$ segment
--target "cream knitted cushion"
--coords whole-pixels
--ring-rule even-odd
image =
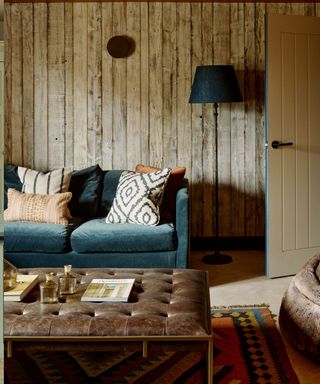
[[[8,188],[8,207],[4,212],[4,221],[28,221],[58,224],[67,224],[72,217],[71,216],[68,207],[68,202],[71,200],[72,194],[71,192],[59,193],[52,195],[43,195],[24,193],[14,190],[16,189]]]
[[[17,173],[23,185],[22,188],[22,192],[28,193],[41,194],[52,194],[66,192],[68,191],[69,186],[72,174],[72,168],[70,167],[57,169],[49,172],[44,173],[39,171],[34,170],[23,167],[18,167]]]

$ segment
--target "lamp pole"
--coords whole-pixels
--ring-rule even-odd
[[[226,264],[232,262],[232,257],[228,255],[220,253],[219,244],[219,188],[218,165],[218,104],[216,101],[213,105],[213,110],[215,130],[215,180],[214,197],[215,215],[213,215],[214,221],[213,225],[214,229],[214,254],[203,255],[202,261],[207,264],[216,264],[214,265],[222,264]]]
[[[189,103],[213,103],[213,107],[215,136],[215,175],[214,202],[215,214],[212,215],[213,219],[214,235],[214,253],[203,257],[202,262],[209,264],[224,264],[232,262],[232,256],[221,254],[219,248],[219,193],[218,170],[218,103],[226,103],[239,102],[243,101],[234,69],[232,65],[206,65],[197,67],[192,86]]]

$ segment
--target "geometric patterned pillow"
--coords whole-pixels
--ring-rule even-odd
[[[165,187],[171,171],[170,167],[156,172],[147,174],[137,173],[130,171],[124,171],[120,177],[115,197],[111,208],[106,220],[107,223],[130,223],[155,226],[160,222],[160,207],[162,200]]]
[[[68,191],[69,186],[72,174],[72,167],[63,168],[44,173],[39,171],[34,170],[23,167],[18,167],[18,175],[23,185],[22,188],[22,192],[28,193],[41,194],[51,194],[60,193]]]
[[[9,187],[8,192],[8,207],[4,212],[4,221],[28,221],[57,224],[68,224],[71,217],[68,207],[68,202],[71,200],[72,194],[71,192],[59,193],[52,195],[42,195],[23,193]]]
[[[175,216],[176,212],[176,196],[177,192],[181,185],[185,175],[186,171],[186,167],[173,167],[171,170],[170,176],[167,183],[165,190],[161,207],[161,217],[164,221],[168,222],[172,222]],[[140,164],[138,164],[135,169],[136,172],[141,173],[153,173],[161,169],[156,167]]]

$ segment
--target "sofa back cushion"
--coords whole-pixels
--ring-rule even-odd
[[[103,173],[99,165],[95,165],[90,167],[73,172],[70,183],[69,190],[72,194],[72,198],[69,204],[70,212],[72,216],[84,218],[91,218],[96,216],[101,193]]]
[[[121,170],[110,170],[106,171],[103,171],[103,174],[102,181],[103,179],[102,188],[100,203],[99,202],[97,217],[106,217],[109,212],[113,202],[114,197],[115,197],[120,177],[123,171]]]
[[[4,209],[7,209],[8,203],[8,198],[7,194],[9,188],[12,188],[18,191],[22,191],[22,183],[17,173],[17,169],[18,167],[14,165],[5,165],[4,168]]]

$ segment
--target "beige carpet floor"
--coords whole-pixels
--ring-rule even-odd
[[[283,294],[287,287],[292,277],[288,277],[273,279],[269,279],[265,277],[265,256],[263,251],[229,251],[225,252],[233,257],[233,263],[222,265],[212,265],[204,264],[201,259],[204,254],[208,254],[211,252],[193,251],[191,255],[190,267],[209,271],[210,296],[211,306],[218,306],[248,305],[261,304],[268,304],[273,314],[277,317],[279,310]],[[301,384],[311,384],[320,383],[320,366],[308,360],[293,348],[286,343],[287,351],[290,359],[299,379]]]

